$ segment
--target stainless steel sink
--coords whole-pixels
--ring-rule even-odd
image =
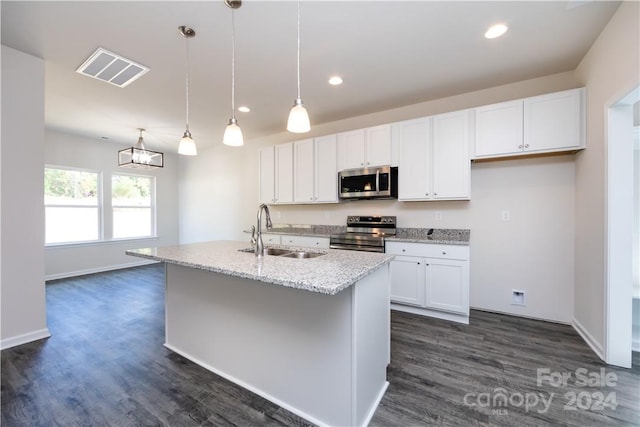
[[[302,259],[311,258],[315,258],[326,254],[322,253],[314,252],[299,251],[296,251],[281,255],[281,257],[293,258]]]
[[[318,257],[327,254],[322,252],[312,252],[291,250],[291,249],[274,248],[268,247],[270,248],[265,248],[264,253],[265,255],[276,256],[299,259],[305,259]],[[252,248],[244,248],[237,250],[241,252],[252,253],[256,250]]]

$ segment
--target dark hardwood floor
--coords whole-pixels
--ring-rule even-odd
[[[48,323],[52,338],[1,351],[1,426],[253,426],[308,425],[304,420],[192,363],[164,348],[164,271],[160,264],[49,282],[47,286]],[[375,426],[589,426],[640,425],[640,356],[635,352],[633,369],[621,369],[602,364],[570,326],[473,311],[470,325],[463,325],[396,312],[392,312],[392,362],[388,371],[390,386],[371,423]],[[617,403],[615,408],[598,409],[598,403]]]

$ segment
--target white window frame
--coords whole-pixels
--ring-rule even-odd
[[[45,200],[43,200],[45,210],[45,228],[46,226],[46,209],[49,207],[54,208],[58,207],[67,208],[78,208],[97,207],[98,225],[98,234],[97,239],[89,240],[71,241],[47,243],[45,240],[45,247],[49,247],[96,243],[104,241],[104,220],[103,197],[103,175],[102,171],[92,169],[63,166],[46,164],[44,169],[50,169],[63,170],[75,172],[91,173],[97,175],[97,183],[96,187],[97,195],[97,205],[80,205],[58,204],[47,204]],[[46,236],[46,229],[45,231],[45,238]],[[43,193],[43,199],[45,195]]]
[[[111,173],[110,178],[110,188],[111,192],[109,200],[111,221],[110,227],[112,236],[112,240],[116,241],[137,240],[153,238],[157,238],[157,210],[156,189],[157,181],[156,176],[152,175],[135,174],[127,173],[121,173]],[[142,236],[115,238],[113,237],[114,229],[114,210],[117,208],[141,208],[141,206],[129,205],[131,206],[123,205],[113,206],[113,179],[117,176],[124,176],[142,178],[146,178],[151,180],[150,191],[151,192],[150,196],[151,202],[149,207],[150,211],[151,231],[150,235]]]

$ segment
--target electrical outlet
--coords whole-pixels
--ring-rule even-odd
[[[501,219],[506,222],[510,221],[511,217],[510,216],[510,211],[508,210],[503,210],[501,213]]]
[[[442,212],[440,211],[436,211],[435,214],[435,220],[439,221],[442,220],[443,216]]]
[[[525,291],[519,290],[512,290],[511,305],[518,305],[525,306]]]

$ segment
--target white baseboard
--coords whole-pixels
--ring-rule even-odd
[[[115,270],[128,268],[151,264],[158,263],[158,261],[150,260],[140,260],[134,262],[112,265],[103,266],[94,268],[80,270],[62,273],[47,275],[45,277],[45,281],[60,279],[85,275]]]
[[[51,335],[47,327],[43,329],[16,336],[7,338],[0,340],[0,350],[4,350],[13,347],[31,342],[42,339],[50,337]]]
[[[572,326],[583,339],[587,344],[596,354],[602,361],[605,361],[604,352],[602,346],[581,324],[578,320],[574,318],[573,321]]]
[[[398,304],[392,302],[389,307],[393,310],[400,311],[414,314],[446,320],[460,323],[465,324],[469,324],[469,314],[465,315],[461,314],[451,313],[428,309],[419,307],[415,307],[407,305]]]

